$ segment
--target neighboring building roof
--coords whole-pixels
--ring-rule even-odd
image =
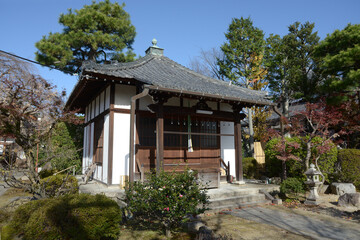
[[[306,110],[306,104],[302,102],[297,102],[293,104],[290,104],[289,109],[289,117],[293,117],[294,115]],[[272,112],[271,116],[270,116],[266,119],[269,121],[273,120],[277,120],[279,119],[279,115],[274,112]]]
[[[229,82],[226,82],[208,77],[195,72],[179,64],[160,54],[153,54],[150,52],[145,56],[133,62],[125,63],[99,64],[92,62],[85,62],[82,67],[82,75],[93,73],[120,78],[137,80],[147,85],[164,89],[171,89],[179,91],[189,92],[200,95],[203,94],[208,94],[215,98],[230,98],[236,101],[260,105],[274,105],[266,96],[266,92],[252,90],[234,85],[229,85]],[[81,80],[80,80],[71,95],[67,104],[68,105],[73,96]]]

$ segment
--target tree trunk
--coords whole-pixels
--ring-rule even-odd
[[[253,158],[254,156],[254,131],[253,126],[252,113],[252,109],[250,108],[248,108],[248,114],[249,130],[249,135],[250,135],[249,139],[250,153]]]
[[[284,97],[283,104],[283,115],[287,118],[289,118],[289,96],[288,98],[287,93]]]
[[[318,161],[320,157],[319,155],[315,160],[315,165],[318,171],[319,171],[322,178],[322,183],[323,185],[325,181],[325,177],[320,169],[318,165]]]
[[[282,177],[281,175],[282,181],[283,181],[287,179],[287,174],[286,161],[282,161]]]
[[[167,228],[165,231],[166,231],[166,236],[167,238],[171,238],[172,235],[170,229]]]
[[[309,167],[311,156],[311,139],[309,139],[306,144],[306,154],[305,163],[306,171]]]

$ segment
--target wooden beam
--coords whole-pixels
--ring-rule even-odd
[[[188,134],[192,135],[207,136],[234,136],[234,134],[227,134],[211,133],[206,133],[190,132],[192,133],[186,132],[170,131],[164,131],[164,134],[171,134],[186,135],[190,135]]]
[[[203,117],[205,116],[209,118],[226,119],[232,120],[234,116],[232,112],[228,112],[222,111],[212,110],[213,114],[198,114],[196,113],[196,109],[192,107],[185,107],[167,106],[163,106],[163,111],[168,115],[174,114],[175,115],[187,115]],[[152,104],[148,105],[148,109],[155,114],[158,110],[158,105],[156,104]]]

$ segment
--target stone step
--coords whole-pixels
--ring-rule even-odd
[[[222,191],[218,189],[217,189],[213,191],[212,189],[208,191],[208,194],[211,200],[212,199],[227,198],[232,197],[250,195],[254,195],[259,194],[259,189],[237,189],[230,191]]]
[[[207,211],[205,212],[208,213],[219,212],[232,210],[238,208],[250,207],[260,205],[264,205],[270,203],[270,201],[266,200],[259,200],[261,201],[256,201],[244,203],[233,204],[217,206],[212,206],[208,207],[211,208]]]
[[[216,207],[227,206],[237,206],[241,204],[251,204],[255,202],[264,201],[266,200],[264,194],[256,194],[252,195],[248,195],[231,197],[226,198],[214,199],[210,199],[210,208]]]

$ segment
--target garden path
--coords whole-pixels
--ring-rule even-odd
[[[315,213],[302,211],[304,212],[289,209],[279,206],[257,206],[255,207],[243,208],[230,211],[224,213],[252,221],[263,223],[281,228],[294,233],[309,237],[311,239],[339,239],[343,240],[348,239],[360,239],[360,224],[328,216],[320,215]]]

